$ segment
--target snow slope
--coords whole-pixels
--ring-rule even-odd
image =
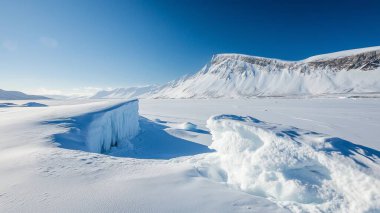
[[[214,56],[210,62],[194,75],[182,78],[176,81],[167,84],[150,97],[157,98],[248,98],[256,96],[278,96],[301,95],[313,95],[343,93],[371,93],[380,92],[380,47],[371,47],[334,53],[311,57],[307,59],[299,61],[289,61],[237,54],[219,54]]]
[[[109,91],[105,90],[97,92],[94,96],[90,97],[93,99],[125,99],[138,98],[151,93],[156,90],[159,87],[155,85],[150,85],[146,86],[136,87],[120,88],[114,89]]]
[[[380,211],[380,152],[369,148],[351,143],[342,139],[310,131],[303,130],[293,127],[267,123],[251,117],[244,117],[233,115],[221,115],[210,118],[207,122],[207,127],[211,130],[213,141],[210,148],[216,149],[222,169],[226,172],[226,181],[240,189],[249,193],[269,198],[275,201],[294,212],[373,212]]]
[[[49,98],[42,96],[32,95],[28,95],[24,93],[17,91],[8,91],[0,89],[0,100],[30,100],[35,99],[33,100],[44,99],[49,99]]]

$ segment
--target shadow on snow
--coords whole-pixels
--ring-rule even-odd
[[[189,156],[204,153],[212,152],[213,150],[209,149],[207,146],[189,141],[172,135],[164,130],[169,127],[163,124],[154,122],[143,117],[140,117],[140,126],[141,130],[139,135],[135,137],[132,141],[134,148],[129,151],[117,150],[111,153],[113,155],[123,157],[130,157],[144,159],[169,159],[184,156]],[[206,134],[203,132],[208,132],[203,130],[202,134]]]
[[[161,123],[157,123],[140,116],[139,122],[140,124],[140,133],[131,141],[133,145],[133,149],[129,149],[125,147],[113,147],[110,152],[102,153],[102,154],[120,157],[126,157],[142,159],[168,159],[185,156],[190,156],[198,154],[212,152],[207,146],[183,139],[172,135],[164,130],[169,127]],[[75,150],[88,151],[85,142],[86,128],[93,118],[98,112],[94,112],[75,117],[44,122],[43,124],[54,124],[69,129],[62,133],[55,134],[51,136],[53,141],[59,144],[58,147],[66,149]],[[204,130],[197,131],[192,131],[202,134],[208,134],[208,132]]]

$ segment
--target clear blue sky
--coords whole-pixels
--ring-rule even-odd
[[[197,72],[215,53],[240,53],[291,60],[302,59],[312,55],[348,49],[380,45],[380,1],[359,0],[355,1],[293,0],[232,1],[187,0],[158,1],[68,0],[47,0],[43,1],[31,0],[0,0],[0,88],[27,91],[39,88],[56,89],[66,89],[88,87],[120,87],[151,84],[161,84],[186,74]]]

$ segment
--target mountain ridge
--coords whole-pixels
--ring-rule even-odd
[[[49,98],[44,96],[36,95],[29,95],[22,92],[16,91],[9,91],[0,89],[0,100],[30,100],[47,99],[51,99]]]
[[[150,96],[153,98],[248,98],[258,96],[314,95],[326,94],[345,93],[353,92],[357,93],[380,92],[380,46],[350,50],[314,56],[298,61],[284,61],[284,60],[237,54],[226,53],[214,55],[210,61],[200,71],[189,77],[183,78],[165,85],[158,91]]]
[[[103,90],[98,92],[94,95],[89,98],[92,99],[123,99],[140,98],[152,92],[158,88],[158,86],[156,85],[148,85],[144,86],[139,86],[122,88],[118,88],[110,90]]]
[[[153,85],[138,87],[119,88],[109,91],[101,91],[90,98],[183,98],[187,99],[194,98],[249,98],[265,96],[310,96],[329,94],[370,93],[380,93],[380,46],[374,46],[312,56],[298,61],[292,61],[233,53],[223,53],[213,55],[210,61],[200,70],[192,75],[188,74],[161,86]]]

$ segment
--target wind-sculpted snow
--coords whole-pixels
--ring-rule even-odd
[[[251,117],[242,117],[231,115],[222,115],[210,118],[206,123],[212,134],[213,140],[210,148],[215,149],[222,169],[226,174],[226,182],[246,192],[271,199],[294,212],[380,212],[380,152],[366,147],[354,144],[344,140],[313,132],[285,126],[267,123]]]
[[[47,122],[50,123],[58,123],[63,125],[69,127],[69,131],[55,135],[54,137],[57,142],[61,144],[61,147],[71,149],[77,149],[99,153],[106,153],[113,147],[124,147],[129,148],[133,145],[129,142],[138,134],[139,130],[138,99],[127,102],[106,109],[67,119]]]

